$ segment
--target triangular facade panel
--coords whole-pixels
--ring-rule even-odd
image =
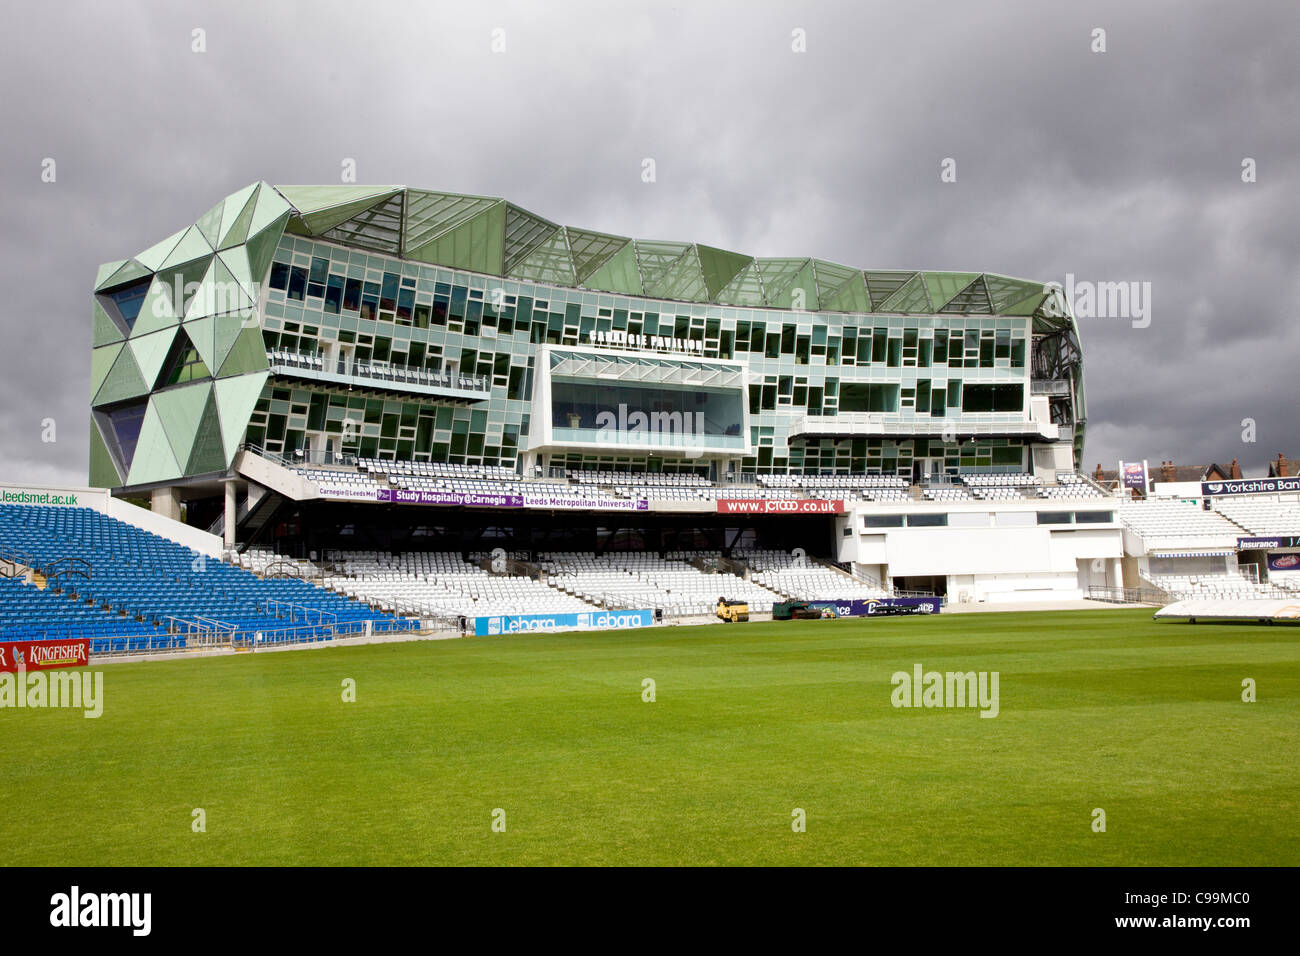
[[[93,324],[92,341],[92,348],[124,340],[124,334],[115,322],[111,319],[98,300],[93,300],[92,305],[92,320]]]
[[[97,395],[121,354],[125,344],[119,343],[93,349],[91,357],[90,388],[91,401],[93,405]]]
[[[315,212],[302,214],[301,220],[311,234],[320,235],[344,222],[357,216],[384,201],[393,197],[398,192],[392,189],[371,194],[353,201],[325,207]]]
[[[89,486],[99,488],[113,488],[122,485],[122,476],[118,471],[95,419],[92,414],[89,427],[90,441],[89,470]]]
[[[582,286],[591,289],[633,295],[643,295],[644,291],[637,265],[633,244],[629,241],[626,245],[586,279]]]
[[[985,274],[985,281],[989,292],[993,313],[998,314],[1008,314],[1005,310],[1031,296],[1043,294],[1043,284],[1029,282],[1002,276]]]
[[[129,344],[144,381],[153,386],[157,381],[177,334],[174,330],[165,330],[142,336],[133,336]]]
[[[810,260],[806,258],[759,258],[755,260],[762,279],[766,304],[770,306],[780,300],[781,294],[789,284],[803,269]]]
[[[934,310],[928,297],[922,276],[918,272],[901,288],[896,292],[876,310],[887,313],[916,314],[932,313]]]
[[[818,300],[823,303],[831,300],[843,285],[851,280],[856,275],[860,275],[859,270],[822,260],[814,259],[813,263],[815,275]]]
[[[202,475],[227,470],[234,455],[227,458],[223,445],[221,428],[216,399],[215,389],[208,397],[197,429],[189,458],[184,468],[184,473],[189,476]]]
[[[930,301],[936,311],[942,311],[944,306],[971,284],[977,277],[979,273],[931,272],[923,272],[923,276]]]
[[[501,200],[487,197],[471,196],[411,189],[407,191],[407,200],[402,248],[404,256],[430,243],[446,232],[485,212]]]
[[[532,282],[561,285],[574,285],[576,281],[565,235],[566,230],[562,226],[551,236],[539,245],[525,258],[517,264],[510,273],[511,277]]]
[[[219,369],[216,373],[217,378],[221,379],[252,372],[264,370],[268,367],[264,341],[259,328],[254,326],[243,329],[225,356],[219,358]]]
[[[742,254],[728,251],[705,245],[697,245],[696,249],[707,290],[708,299],[712,301],[728,286],[733,279],[753,261],[752,257]]]
[[[768,286],[768,303],[770,307],[803,311],[818,309],[818,301],[815,269],[812,260],[808,259],[786,284],[774,293]]]
[[[163,264],[174,250],[184,236],[187,230],[182,229],[136,256],[135,259],[150,270],[155,271],[161,268]]]
[[[639,269],[644,287],[648,290],[646,294],[657,295],[649,290],[661,287],[664,277],[685,252],[691,247],[691,243],[672,241],[647,241],[633,240]]]
[[[578,229],[568,228],[567,232],[569,247],[577,280],[580,284],[598,268],[619,251],[630,240],[626,237],[620,237]]]
[[[178,479],[181,475],[181,471],[161,422],[155,402],[151,401],[146,411],[133,457],[127,481],[129,485],[147,484]]]
[[[227,461],[232,460],[246,430],[250,418],[261,393],[269,373],[261,372],[237,377],[217,380],[214,387]]]
[[[508,202],[505,213],[505,227],[503,269],[503,274],[512,274],[516,266],[525,259],[544,242],[556,232],[558,226]]]
[[[983,276],[977,275],[973,281],[938,310],[942,313],[973,314],[993,314],[988,291]]]
[[[765,302],[762,283],[756,261],[750,263],[714,298],[720,304],[742,306],[763,306]]]
[[[222,217],[221,236],[215,245],[219,249],[225,249],[244,242],[248,234],[248,229],[256,205],[255,196],[258,184],[254,183],[226,198]]]
[[[504,240],[505,203],[498,202],[484,211],[441,235],[427,244],[410,252],[410,259],[493,275],[499,274]]]
[[[823,298],[821,302],[821,308],[830,311],[850,313],[870,313],[871,304],[864,276],[860,271],[856,273],[836,290],[829,299]]]
[[[212,387],[210,382],[200,382],[194,384],[168,389],[154,394],[151,400],[170,444],[176,461],[181,462],[188,460],[200,423],[204,408],[211,394]]]
[[[261,183],[256,194],[254,211],[249,223],[248,230],[249,236],[254,235],[292,211],[290,204],[272,188],[265,183]]]
[[[250,237],[244,247],[247,255],[249,266],[249,273],[255,283],[261,284],[265,282],[276,249],[284,233],[285,227],[289,220],[289,215],[287,212],[260,232]]]
[[[169,270],[182,264],[198,259],[211,256],[213,250],[196,226],[192,226],[187,230],[177,245],[164,261],[159,271]]]
[[[93,405],[104,405],[146,395],[149,389],[142,376],[129,349],[123,346],[93,401]]]
[[[884,304],[918,274],[914,271],[866,271],[864,275],[866,284],[868,288],[874,312],[884,311]]]
[[[403,192],[399,191],[386,200],[380,202],[320,235],[322,239],[393,255],[400,255],[403,218]]]
[[[694,247],[688,248],[662,276],[656,286],[647,289],[647,294],[671,300],[702,302],[708,300],[708,293],[700,263]]]
[[[195,227],[214,250],[219,242],[221,231],[221,221],[224,208],[224,200],[213,207],[197,220]]]

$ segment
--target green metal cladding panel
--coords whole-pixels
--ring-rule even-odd
[[[121,486],[122,481],[93,416],[91,416],[89,426],[90,445],[89,458],[89,485],[93,487],[110,488]]]
[[[634,245],[630,240],[615,255],[610,258],[586,279],[583,284],[586,288],[632,295],[644,295],[645,291],[637,267]]]

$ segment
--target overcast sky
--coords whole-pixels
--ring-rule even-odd
[[[359,182],[503,196],[556,222],[641,238],[691,240],[762,256],[815,256],[858,267],[987,271],[1044,281],[1151,283],[1150,320],[1080,318],[1090,415],[1084,466],[1142,457],[1191,464],[1239,459],[1250,474],[1279,451],[1300,458],[1294,367],[1300,348],[1300,9],[1292,2],[1060,2],[568,3],[558,0],[511,3],[115,3],[11,4],[1,38],[0,154],[5,346],[0,352],[0,481],[85,484],[92,289],[98,264],[142,252],[247,183],[339,183],[343,160],[355,159]],[[945,158],[956,160],[956,182],[940,181]],[[656,182],[641,181],[643,159],[655,159]],[[55,419],[57,441],[42,442],[43,419]],[[1254,159],[1257,182],[1243,183],[1243,159]],[[55,159],[56,182],[42,182],[44,159]],[[1258,441],[1242,440],[1247,417]],[[192,50],[200,28],[207,52]]]

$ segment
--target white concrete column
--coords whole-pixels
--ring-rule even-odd
[[[180,499],[178,491],[173,487],[154,489],[151,498],[151,510],[155,513],[176,521],[180,521]]]
[[[226,548],[234,548],[236,541],[236,483],[232,480],[227,480],[224,486],[224,544]]]

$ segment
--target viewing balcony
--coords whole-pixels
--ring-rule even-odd
[[[353,361],[347,364],[341,361],[331,365],[322,355],[278,350],[267,351],[268,363],[272,374],[353,389],[359,388],[391,393],[410,394],[471,402],[489,399],[492,386],[490,378],[463,374],[448,370],[434,371],[418,367],[376,362]]]
[[[789,437],[833,438],[941,436],[954,435],[961,438],[1014,437],[1058,441],[1060,429],[1058,425],[1022,420],[998,420],[990,416],[986,418],[978,414],[967,414],[957,418],[929,417],[903,418],[895,414],[867,412],[843,412],[837,415],[796,415],[789,422]]]

